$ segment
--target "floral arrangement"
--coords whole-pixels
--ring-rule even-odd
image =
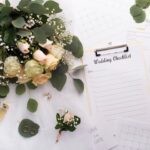
[[[68,73],[68,69],[70,64],[70,58],[76,57],[77,58],[81,58],[83,55],[83,47],[78,37],[73,35],[66,29],[65,22],[59,16],[62,10],[57,2],[50,0],[43,2],[43,0],[21,0],[17,7],[13,8],[8,0],[6,0],[4,4],[0,3],[0,98],[3,98],[7,96],[9,92],[9,84],[16,84],[16,94],[20,95],[24,93],[27,87],[33,89],[50,81],[54,88],[61,91],[65,84],[67,78],[66,73]],[[83,82],[79,79],[73,79],[76,87],[79,92],[82,92],[84,88]]]
[[[85,67],[83,65],[75,67],[70,71],[68,71],[71,65],[71,59],[76,58],[80,59],[83,55],[83,48],[82,44],[77,36],[72,35],[66,28],[64,20],[59,15],[62,11],[58,3],[52,0],[48,0],[45,2],[42,0],[21,0],[16,8],[13,8],[8,0],[6,0],[4,4],[0,2],[0,98],[3,98],[7,96],[9,92],[9,85],[12,84],[16,85],[16,95],[22,95],[26,90],[26,86],[30,89],[35,89],[39,86],[51,81],[52,86],[61,92],[66,82],[67,78],[67,73],[72,78],[77,89],[79,93],[82,93],[84,89],[83,81],[77,78],[74,78],[74,73]],[[62,131],[75,131],[77,125],[79,125],[81,121],[80,118],[67,111],[63,115],[57,114],[56,117],[57,124],[55,128],[59,130],[59,134],[57,138],[57,143],[59,139]],[[22,137],[28,138],[36,135],[39,131],[40,125],[25,117],[20,123],[18,127],[18,131]],[[28,111],[32,113],[36,112],[38,108],[38,103],[34,98],[29,98],[26,106]],[[3,119],[9,107],[8,105],[3,102],[0,102],[0,121]],[[46,94],[47,97],[50,98],[50,94]]]
[[[145,11],[150,5],[150,0],[136,0],[134,5],[130,8],[130,12],[133,17],[133,19],[137,22],[135,23],[140,23],[144,22],[146,18],[146,14]]]

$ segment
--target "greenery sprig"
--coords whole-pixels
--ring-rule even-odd
[[[135,5],[134,5],[130,8],[130,12],[133,17],[133,19],[134,19],[136,23],[141,23],[145,21],[146,17],[145,9],[147,9],[150,5],[150,0],[137,0],[135,1]]]

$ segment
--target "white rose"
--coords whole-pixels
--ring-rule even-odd
[[[25,54],[29,53],[29,49],[30,45],[25,41],[19,41],[18,43],[17,41],[17,46],[20,51],[24,54]]]
[[[57,45],[53,45],[51,51],[50,49],[50,53],[60,60],[60,58],[61,60],[63,56],[65,52],[65,51],[62,47]]]
[[[59,62],[59,60],[52,55],[50,54],[47,55],[46,64],[45,62],[46,69],[53,70],[55,70],[56,69]]]
[[[47,49],[49,52],[51,50],[53,41],[51,41],[47,39],[46,43],[42,44],[39,44],[41,47]]]
[[[47,57],[46,56],[41,50],[36,50],[33,55],[33,58],[43,64],[45,61]]]

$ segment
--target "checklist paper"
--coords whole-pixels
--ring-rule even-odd
[[[147,121],[148,116],[149,98],[149,93],[147,84],[147,80],[145,72],[145,67],[141,56],[141,52],[137,49],[132,44],[130,45],[119,46],[108,48],[98,49],[98,51],[92,50],[86,52],[84,58],[84,63],[88,65],[85,70],[85,77],[86,77],[88,93],[90,102],[92,115],[95,119],[99,127],[100,131],[105,133],[112,128],[112,136],[115,136],[116,133],[114,132],[113,127],[115,127],[117,121],[121,119],[127,118],[131,118],[142,121]]]
[[[117,128],[118,134],[117,132],[118,143],[119,143],[116,149],[114,150],[150,150],[150,124],[143,123],[133,120],[123,120],[119,123],[118,124],[118,130]]]

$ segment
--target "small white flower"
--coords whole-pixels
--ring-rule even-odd
[[[47,57],[46,56],[41,50],[36,50],[33,55],[33,58],[38,61],[42,63],[44,63]]]
[[[46,43],[42,44],[39,44],[41,47],[47,49],[49,52],[51,50],[53,41],[51,41],[47,39]]]
[[[24,54],[25,54],[29,53],[29,49],[30,45],[25,41],[18,41],[17,44],[18,49]]]

